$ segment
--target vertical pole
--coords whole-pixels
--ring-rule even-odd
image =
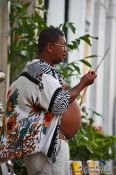
[[[0,33],[0,38],[1,42],[0,40],[1,45],[0,54],[0,69],[2,69],[2,72],[3,70],[6,76],[7,72],[7,63],[8,47],[8,4],[7,0],[3,0],[5,1],[2,1],[0,5],[1,7],[1,29],[2,29]],[[6,82],[7,76],[4,81],[1,83],[0,84],[0,100],[3,104],[3,105],[5,104],[6,90],[6,84],[7,80]]]

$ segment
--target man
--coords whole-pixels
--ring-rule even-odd
[[[54,66],[59,63],[64,61],[67,52],[66,41],[63,33],[57,28],[52,27],[48,27],[41,32],[39,38],[38,45],[39,53],[37,57],[27,64],[24,70],[20,76],[12,83],[10,87],[7,95],[6,114],[6,131],[3,136],[2,140],[1,155],[1,161],[2,161],[16,157],[24,156],[24,161],[29,175],[66,175],[70,174],[69,169],[69,149],[66,137],[63,131],[63,126],[61,118],[62,116],[73,103],[81,91],[87,86],[93,83],[96,77],[96,74],[93,70],[88,72],[87,74],[83,76],[79,84],[78,84],[69,91],[67,89],[59,73],[55,70]]]

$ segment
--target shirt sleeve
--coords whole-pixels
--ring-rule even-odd
[[[58,80],[51,76],[52,75],[43,74],[42,79],[43,88],[40,93],[40,103],[42,106],[43,107],[47,110],[55,115],[62,115],[67,109],[69,104],[69,100],[70,96],[68,91],[63,90],[61,85]]]

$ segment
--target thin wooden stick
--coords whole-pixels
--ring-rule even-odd
[[[95,71],[96,73],[98,69],[102,63],[104,59],[105,59],[108,52],[110,48],[108,48],[105,52],[104,56],[103,57],[98,64],[95,69]],[[87,90],[87,86],[84,90],[83,94],[81,98],[80,105],[82,105],[83,100]]]

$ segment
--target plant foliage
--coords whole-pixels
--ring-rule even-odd
[[[94,118],[95,116],[99,116],[101,115],[96,112],[87,110],[85,107],[82,110],[82,120],[81,127],[78,133],[74,138],[70,140],[70,151],[72,160],[108,160],[115,159],[116,157],[116,144],[115,146],[116,140],[116,136],[114,136],[106,135],[101,128],[95,128],[93,124],[94,124]]]
[[[10,37],[10,42],[9,49],[8,58],[11,68],[10,67],[11,75],[11,81],[15,78],[14,75],[15,73],[17,77],[17,74],[21,71],[23,67],[26,63],[28,61],[35,57],[37,54],[37,44],[38,36],[41,30],[46,27],[46,23],[45,23],[41,13],[45,14],[46,13],[45,9],[40,0],[38,2],[38,6],[36,7],[32,7],[34,8],[32,14],[29,14],[29,8],[31,7],[31,3],[21,2],[22,1],[19,2],[15,0],[9,0],[10,2],[10,10],[9,19],[10,29],[9,33]]]

